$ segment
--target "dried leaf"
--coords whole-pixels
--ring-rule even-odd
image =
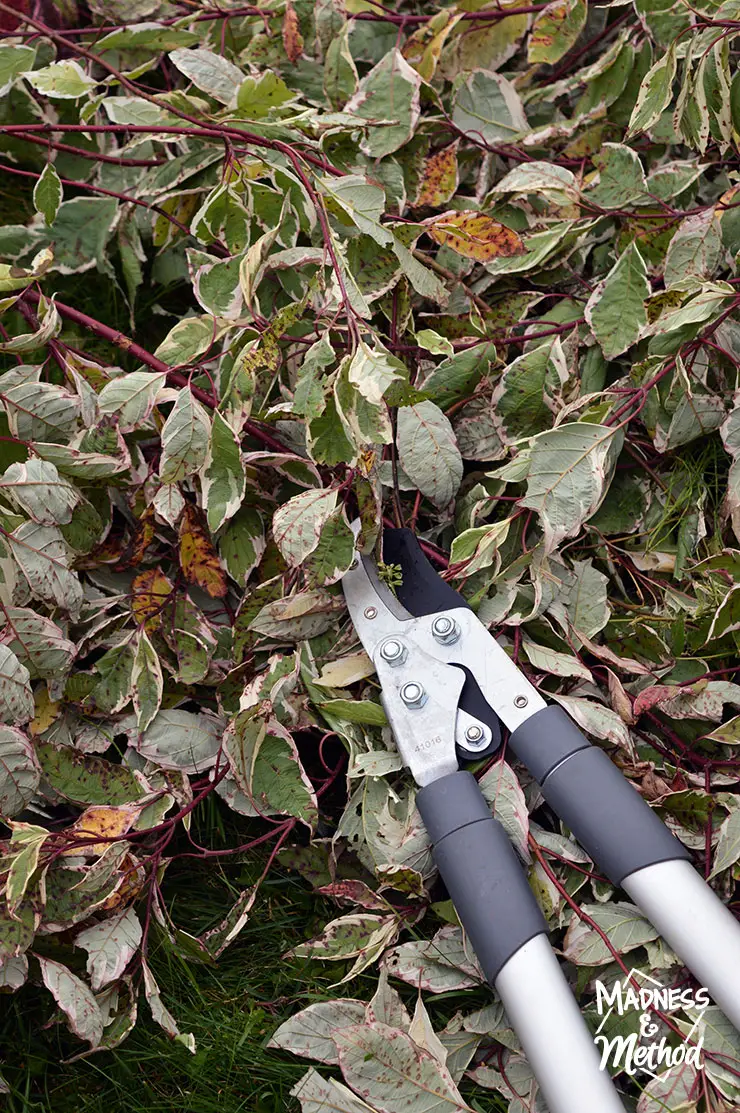
[[[288,0],[286,4],[282,27],[282,36],[284,48],[289,61],[294,64],[299,60],[303,52],[304,41],[300,31],[298,16],[292,3]]]
[[[458,184],[458,166],[457,155],[460,144],[456,141],[430,155],[425,161],[420,179],[415,202],[418,207],[428,206],[438,207],[448,202],[456,191]]]
[[[463,257],[486,263],[498,257],[509,257],[523,254],[525,249],[520,237],[516,232],[484,214],[473,211],[454,212],[450,211],[435,217],[426,223],[427,234],[437,243],[448,247]]]
[[[192,504],[186,503],[180,523],[179,536],[180,565],[187,581],[196,584],[213,597],[222,597],[227,594],[228,587],[225,573],[211,539],[202,516]]]

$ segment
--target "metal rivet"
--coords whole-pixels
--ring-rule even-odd
[[[416,682],[408,682],[402,686],[400,693],[401,699],[408,707],[415,708],[421,707],[426,701],[427,695],[422,685]]]
[[[528,703],[528,698],[524,695],[519,695],[514,698],[514,706],[520,709],[526,707]]]
[[[369,620],[375,619],[377,616],[377,608],[370,606],[364,610],[364,617]]]
[[[435,640],[442,644],[451,644],[457,641],[460,635],[460,629],[456,621],[448,616],[440,615],[433,620],[432,627],[432,633]]]
[[[484,735],[483,729],[479,726],[474,724],[468,727],[465,732],[465,737],[468,742],[473,743],[480,742]]]
[[[380,654],[387,663],[393,666],[399,666],[404,662],[407,656],[407,650],[403,643],[395,639],[389,639],[383,643],[380,649]]]

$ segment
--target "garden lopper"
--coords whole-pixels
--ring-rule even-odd
[[[543,796],[610,881],[627,893],[740,1030],[740,925],[692,866],[689,853],[601,750],[591,745],[560,706],[548,705],[462,599],[431,567],[411,530],[385,531],[383,561],[401,566],[402,582],[394,591],[380,580],[373,560],[360,555],[341,580],[352,621],[382,685],[382,701],[402,759],[419,786],[416,802],[433,846],[434,859],[483,972],[500,997],[552,1113],[622,1113],[623,1106],[607,1073],[599,1070],[599,1055],[547,937],[548,928],[513,848],[472,775],[458,766],[493,754],[501,744],[501,723],[511,732],[507,746],[539,783]]]

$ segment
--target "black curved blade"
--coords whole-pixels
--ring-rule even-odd
[[[399,529],[385,529],[383,536],[383,558],[385,563],[401,565],[403,582],[395,591],[396,596],[409,613],[416,618],[454,608],[467,607],[465,600],[440,577],[423,552],[413,530]]]
[[[414,617],[421,617],[456,608],[468,606],[465,600],[440,577],[423,552],[414,533],[408,529],[385,529],[383,537],[383,557],[385,564],[398,564],[402,571],[402,583],[394,590],[401,605]],[[466,678],[460,697],[460,707],[469,714],[483,722],[492,730],[492,742],[483,753],[470,754],[458,746],[459,756],[467,760],[491,756],[500,746],[502,741],[500,720],[485,699],[474,677],[462,661],[455,664],[465,672]]]

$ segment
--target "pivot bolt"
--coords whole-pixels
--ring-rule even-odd
[[[382,644],[380,649],[380,653],[383,659],[389,664],[394,667],[401,665],[405,660],[408,654],[406,646],[401,642],[395,639],[389,639]]]
[[[514,699],[514,703],[515,707],[521,709],[527,706],[528,702],[527,696],[523,695],[517,695]]]
[[[484,730],[479,726],[474,724],[468,727],[465,732],[466,741],[472,744],[480,743],[484,736]]]
[[[441,644],[453,644],[460,638],[460,628],[455,620],[445,615],[440,615],[433,620],[432,627],[432,634],[436,641]]]
[[[410,708],[420,708],[427,702],[427,694],[421,684],[414,682],[408,682],[401,687],[400,694],[402,701]]]
[[[364,611],[364,617],[369,620],[374,620],[377,616],[377,608],[373,606],[368,606]]]

